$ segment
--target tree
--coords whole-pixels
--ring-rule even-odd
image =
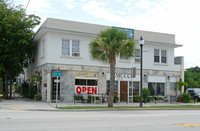
[[[8,98],[8,80],[12,81],[17,75],[23,71],[23,68],[28,66],[28,62],[31,58],[34,52],[33,37],[35,33],[33,32],[33,28],[40,23],[40,19],[38,16],[32,15],[27,15],[25,11],[26,10],[21,7],[23,6],[16,6],[8,1],[9,0],[0,0],[0,72],[2,78],[3,76],[4,88],[3,86],[4,96],[6,98]]]
[[[128,58],[133,57],[135,45],[133,39],[129,39],[127,38],[127,34],[123,31],[118,30],[120,29],[114,28],[110,28],[108,29],[100,32],[100,33],[95,40],[92,40],[89,45],[91,56],[92,59],[102,62],[111,64],[110,65],[110,90],[108,103],[108,107],[113,107],[114,88],[115,72],[116,58],[117,56],[126,57]]]
[[[192,67],[188,69],[185,70],[185,80],[188,84],[187,88],[200,88],[200,67],[196,66],[197,67]]]
[[[188,86],[187,82],[184,82],[180,80],[181,81],[176,82],[175,90],[177,95],[177,90],[181,92],[179,93],[182,94],[182,87],[184,86]]]

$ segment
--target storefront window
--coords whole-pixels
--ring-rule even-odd
[[[106,91],[106,95],[109,95],[110,89],[110,81],[107,81]],[[118,91],[118,81],[115,81],[115,87],[114,91]]]
[[[133,95],[139,95],[139,82],[133,82],[133,88],[134,86],[133,91]]]
[[[164,96],[164,88],[165,84],[163,83],[148,83],[148,88],[150,92],[151,96]]]

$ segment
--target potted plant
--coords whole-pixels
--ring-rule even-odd
[[[39,101],[43,100],[42,99],[42,98],[41,94],[35,94],[34,96],[34,100]]]
[[[182,102],[182,98],[183,98],[181,94],[180,97],[179,95],[177,101],[180,102]]]

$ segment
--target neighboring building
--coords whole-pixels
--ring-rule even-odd
[[[60,79],[59,88],[59,99],[63,102],[73,102],[73,97],[74,93],[80,93],[84,92],[96,94],[104,94],[108,95],[109,90],[110,74],[109,65],[104,64],[90,59],[89,46],[90,41],[96,38],[99,32],[111,27],[105,26],[71,21],[48,18],[39,29],[34,39],[36,46],[35,58],[33,59],[29,68],[26,73],[26,80],[30,80],[31,74],[35,73],[42,76],[41,88],[42,100],[45,101],[50,102],[55,99],[56,84],[55,81],[56,78],[52,76],[52,72],[57,70],[58,66],[63,75]],[[143,88],[148,88],[153,96],[169,97],[176,95],[174,89],[175,83],[181,79],[184,80],[183,57],[174,57],[174,49],[181,46],[175,43],[175,35],[137,30],[120,28],[126,30],[130,38],[134,38],[136,45],[135,57],[131,59],[121,58],[117,58],[116,69],[116,75],[115,90],[118,90],[120,101],[128,101],[134,95],[139,94],[140,78],[140,47],[138,43],[139,38],[142,36],[145,41],[143,48],[143,69],[144,73],[143,80]],[[131,68],[136,68],[136,74],[134,78],[131,77]]]

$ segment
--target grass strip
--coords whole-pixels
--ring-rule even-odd
[[[134,106],[116,106],[112,107],[102,106],[78,106],[62,107],[58,107],[58,109],[138,109],[147,108],[152,109],[150,108],[155,109],[153,108],[159,109],[159,108],[163,109],[167,108],[165,109],[171,109],[175,108],[179,109],[188,108],[200,108],[200,105],[177,105],[175,106],[147,106],[140,108],[142,107]]]

